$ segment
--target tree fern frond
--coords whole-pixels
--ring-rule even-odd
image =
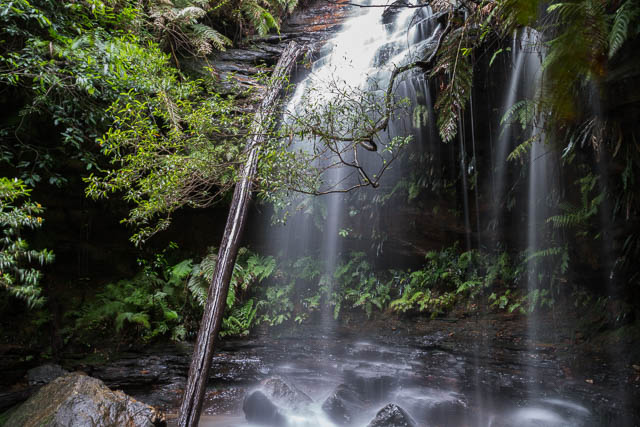
[[[529,151],[532,145],[536,141],[537,136],[533,136],[517,146],[507,157],[507,161],[517,161],[524,162],[524,157]]]
[[[230,46],[233,42],[228,38],[212,28],[206,25],[202,24],[192,24],[191,27],[194,36],[202,41],[206,43],[210,43],[218,50],[224,51],[226,46]]]
[[[506,111],[501,119],[500,125],[510,124],[515,118],[520,124],[523,130],[532,122],[535,115],[536,107],[536,103],[530,99],[525,99],[515,103]]]
[[[187,283],[187,287],[191,293],[194,298],[201,307],[204,307],[207,301],[208,283],[204,278],[201,270],[193,272],[191,276]]]
[[[175,13],[175,21],[181,21],[185,23],[195,23],[196,20],[206,15],[206,10],[199,7],[193,6],[190,6],[179,9],[177,9]]]
[[[434,107],[438,112],[437,122],[441,138],[445,142],[450,142],[455,136],[457,132],[457,122],[466,105],[471,93],[473,74],[473,68],[470,60],[471,52],[469,45],[469,36],[464,27],[448,34],[444,39],[438,55],[438,59],[430,77],[441,76],[447,83],[441,85],[441,90]]]
[[[636,1],[630,0],[626,0],[616,12],[611,30],[609,36],[609,58],[612,58],[630,36],[630,25],[640,14],[640,7]]]
[[[278,23],[271,13],[258,4],[255,0],[245,2],[241,7],[243,15],[245,16],[251,25],[259,35],[264,36],[272,29],[279,31]]]
[[[524,261],[525,263],[535,259],[550,257],[556,256],[562,254],[565,249],[564,247],[550,247],[530,253],[525,257]]]

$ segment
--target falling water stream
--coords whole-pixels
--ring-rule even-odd
[[[302,335],[291,342],[265,371],[265,375],[282,377],[293,387],[311,398],[303,407],[275,399],[286,426],[333,426],[340,425],[367,426],[378,410],[387,404],[394,403],[403,408],[418,425],[497,427],[502,426],[597,426],[585,404],[545,385],[545,380],[555,375],[555,367],[539,362],[535,346],[522,354],[507,347],[492,349],[476,347],[468,353],[456,355],[437,346],[441,336],[436,332],[424,341],[401,344],[334,335],[333,311],[328,306],[323,313],[322,325],[299,328]],[[322,96],[322,88],[327,82],[366,89],[373,83],[386,88],[392,68],[410,60],[432,46],[440,28],[428,8],[399,10],[390,23],[383,24],[383,7],[359,8],[347,19],[339,33],[325,45],[309,76],[298,85],[288,107],[293,112],[311,87]],[[339,231],[345,226],[347,204],[342,194],[296,200],[297,210],[284,225],[269,227],[270,251],[287,260],[306,255],[323,259],[325,276],[330,278],[341,260],[343,245]],[[547,216],[545,200],[550,190],[549,169],[551,165],[542,142],[532,145],[528,176],[526,246],[533,251],[546,247],[544,221]],[[540,69],[540,57],[529,48],[534,36],[526,31],[514,37],[512,67],[509,73],[501,108],[503,113],[531,91]],[[492,222],[501,222],[509,180],[504,165],[516,134],[513,124],[502,131],[493,154],[494,180]],[[424,111],[427,117],[434,117],[429,83],[423,73],[407,73],[397,85],[396,95],[409,98],[414,113]],[[411,119],[401,118],[390,122],[387,138],[409,131],[414,136],[415,152],[430,154],[439,143],[432,120],[415,126]],[[364,402],[349,420],[341,423],[327,409],[327,402],[341,383],[358,390]],[[464,218],[467,249],[472,247],[468,192],[465,132],[459,136],[460,152],[459,165],[464,179]],[[241,414],[232,417],[207,419],[203,425],[248,425]],[[495,351],[502,355],[514,353],[503,372],[497,372],[492,360],[484,354]],[[535,291],[540,271],[531,263],[528,278],[530,291]],[[471,120],[473,168],[477,168],[475,124]],[[346,176],[337,167],[324,178],[338,183]],[[534,342],[538,332],[536,319],[532,317],[527,331]],[[391,172],[389,180],[399,179],[401,171]],[[309,213],[314,208],[316,212],[315,221]],[[296,147],[304,147],[305,141],[298,141]],[[249,392],[265,387],[257,384]],[[480,206],[476,192],[475,209]]]

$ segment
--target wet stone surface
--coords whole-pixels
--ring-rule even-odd
[[[501,315],[472,319],[388,319],[378,322],[353,321],[351,326],[338,327],[330,333],[307,326],[303,330],[257,331],[251,339],[224,341],[215,355],[203,408],[207,420],[203,425],[234,426],[247,424],[242,402],[249,393],[260,389],[289,424],[302,426],[369,425],[383,406],[396,404],[408,413],[417,425],[458,426],[640,426],[640,382],[635,368],[616,365],[606,353],[565,340],[559,328],[544,327],[551,333],[534,343],[526,339],[526,319]],[[180,402],[192,350],[191,345],[165,345],[134,352],[121,353],[111,361],[91,362],[73,359],[62,360],[61,366],[68,371],[80,370],[104,381],[111,389],[120,389],[138,400],[175,415]],[[341,387],[351,394],[348,400],[330,400]],[[340,421],[338,408],[349,406],[350,416]]]
[[[313,426],[353,425],[363,427],[368,425],[382,408],[390,404],[397,404],[419,425],[456,426],[633,426],[639,424],[640,385],[624,372],[612,368],[602,357],[560,342],[542,339],[534,345],[524,338],[522,318],[487,317],[479,322],[468,319],[450,321],[445,319],[413,322],[409,329],[407,321],[366,325],[354,323],[359,328],[339,327],[331,334],[306,327],[303,340],[297,330],[257,334],[251,340],[225,341],[215,356],[204,406],[204,413],[209,417],[204,425],[239,426],[246,424],[243,402],[247,394],[260,390],[290,425]],[[91,375],[101,379],[110,387],[122,390],[139,400],[171,413],[176,414],[187,373],[191,346],[164,346],[141,352],[124,354],[121,359],[99,365],[63,366],[67,369],[81,368]],[[345,396],[335,393],[341,389],[350,391]],[[348,410],[348,418],[341,413],[342,408]]]

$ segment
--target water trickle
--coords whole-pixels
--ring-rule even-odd
[[[507,156],[515,147],[514,143],[517,137],[519,124],[512,114],[507,120],[498,127],[499,135],[493,153],[492,163],[494,167],[493,180],[493,199],[491,216],[492,220],[492,226],[496,231],[495,238],[496,242],[502,242],[505,237],[498,232],[502,229],[507,203],[505,199],[509,181],[507,174],[508,167]],[[500,110],[500,121],[502,122],[506,115],[514,106],[517,102],[526,99],[522,90],[529,86],[524,74],[525,64],[530,65],[537,56],[536,52],[531,49],[532,40],[529,31],[515,32],[511,48],[512,62],[508,82]]]

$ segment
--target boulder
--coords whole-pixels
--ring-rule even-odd
[[[57,378],[43,387],[16,410],[7,420],[5,427],[36,427],[111,426],[145,426],[145,427],[166,425],[164,414],[145,404],[139,402],[119,391],[112,391],[101,381],[81,373],[72,373]]]
[[[45,364],[32,369],[28,370],[27,375],[28,385],[33,386],[42,385],[47,384],[55,379],[68,373],[68,371],[64,370],[61,366],[54,364]]]
[[[407,412],[395,404],[388,404],[379,411],[378,412],[375,417],[368,425],[368,427],[415,427],[416,424]]]
[[[346,425],[351,424],[356,416],[362,411],[366,404],[355,390],[341,383],[336,389],[325,401],[322,405],[323,410],[333,422],[339,425]]]
[[[286,417],[281,413],[279,409],[262,391],[258,390],[252,392],[245,397],[243,404],[243,409],[247,421],[260,425],[279,427],[285,426],[287,424]]]
[[[271,377],[264,380],[260,383],[261,389],[265,394],[280,405],[295,410],[299,410],[303,409],[314,402],[308,395],[293,385],[288,383],[282,377]]]

